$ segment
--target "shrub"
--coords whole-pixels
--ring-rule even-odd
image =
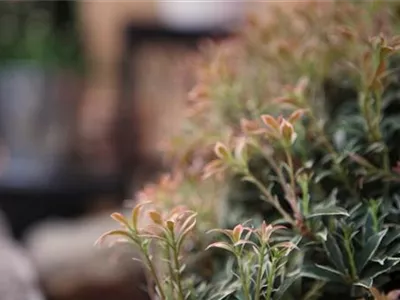
[[[400,133],[398,52],[400,39],[396,34],[398,26],[397,3],[375,1],[355,3],[339,2],[309,2],[290,12],[277,11],[267,25],[251,17],[246,28],[233,39],[218,45],[206,45],[205,67],[199,67],[199,84],[190,95],[190,118],[180,138],[170,145],[169,157],[174,164],[174,175],[180,182],[171,189],[166,188],[165,179],[152,187],[153,195],[146,195],[164,211],[178,204],[187,204],[191,210],[201,212],[197,217],[193,211],[180,210],[165,217],[152,209],[147,212],[150,225],[138,225],[137,218],[140,206],[136,206],[130,222],[119,215],[113,215],[125,228],[109,233],[123,236],[139,247],[160,299],[337,299],[395,299],[398,291],[387,292],[394,288],[400,260],[400,238],[399,217],[400,197],[399,146],[397,140]],[[214,197],[198,197],[195,192],[210,193],[210,186],[217,188]],[[230,228],[221,230],[211,230],[209,235],[203,235],[204,230],[216,227]],[[215,197],[226,190],[225,202]],[[221,201],[223,216],[216,214]],[[179,199],[171,205],[166,199]],[[211,243],[204,252],[204,243]]]

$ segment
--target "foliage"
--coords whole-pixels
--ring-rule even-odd
[[[139,221],[142,208],[145,203],[142,204],[135,207],[129,220],[120,214],[115,213],[111,216],[121,224],[123,228],[119,230],[113,230],[104,234],[98,241],[99,244],[106,236],[116,235],[121,236],[128,242],[132,243],[140,250],[141,260],[149,274],[149,285],[154,281],[157,295],[162,299],[187,299],[190,294],[185,294],[183,287],[182,273],[184,269],[180,256],[186,240],[185,239],[196,224],[196,213],[178,208],[164,216],[156,210],[152,210],[148,211],[148,215],[152,222],[144,227],[139,227]]]
[[[51,2],[44,3],[29,1],[5,1],[0,4],[0,63],[6,65],[12,62],[29,62],[38,63],[46,67],[83,68],[83,63],[80,53],[79,40],[76,29],[72,23],[65,22],[56,18],[64,19],[58,15],[60,10],[60,4]],[[69,12],[62,11],[62,14],[68,14]]]
[[[199,67],[199,83],[190,96],[190,119],[181,136],[169,145],[169,159],[182,180],[166,197],[174,200],[179,195],[183,196],[179,203],[187,203],[195,211],[202,209],[202,199],[194,196],[198,188],[203,192],[214,186],[218,191],[197,219],[200,230],[193,227],[192,236],[183,235],[195,244],[210,243],[206,251],[200,246],[188,252],[196,252],[193,264],[187,257],[188,267],[185,272],[178,272],[183,263],[170,261],[170,271],[157,289],[160,299],[338,299],[396,299],[398,291],[389,292],[399,271],[400,230],[399,225],[400,191],[399,150],[398,137],[400,133],[398,52],[400,44],[396,3],[373,1],[352,3],[343,1],[324,3],[316,2],[304,3],[289,11],[274,11],[275,16],[265,24],[253,17],[236,38],[217,45],[207,45],[205,67]],[[162,227],[161,236],[135,233],[140,238],[150,239],[148,244],[160,244],[176,253],[180,249],[174,241],[167,221],[150,211],[150,219]],[[227,191],[222,217],[215,213],[222,203],[215,198],[222,191]],[[165,198],[153,194],[153,201],[166,208]],[[212,235],[202,235],[207,228],[223,227],[228,229],[211,231]],[[188,181],[195,182],[195,188],[184,189]],[[160,182],[155,190],[164,191]],[[148,249],[139,248],[146,254]],[[163,289],[171,291],[163,294]]]

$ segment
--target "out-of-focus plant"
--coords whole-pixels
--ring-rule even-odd
[[[207,243],[212,240],[206,252],[199,246],[199,255],[179,280],[189,299],[288,299],[397,299],[400,255],[400,174],[399,170],[400,152],[400,102],[399,49],[400,45],[398,3],[378,1],[352,2],[338,1],[309,1],[286,11],[274,10],[270,18],[252,18],[237,36],[220,44],[209,44],[204,47],[203,58],[198,65],[199,81],[189,97],[188,109],[189,117],[181,135],[167,144],[166,153],[174,171],[180,173],[181,183],[166,193],[161,183],[155,189],[159,194],[148,194],[149,198],[164,207],[187,203],[199,214],[198,224],[203,229],[192,232]],[[218,195],[226,190],[225,199],[209,197],[205,209],[194,195],[199,191],[209,191],[211,186],[215,187]],[[207,236],[200,233],[216,227],[228,228]],[[188,189],[177,188],[184,182],[191,182]],[[179,294],[179,285],[176,289],[164,287]],[[224,207],[222,216],[214,212]],[[213,222],[203,223],[210,216]]]
[[[184,268],[181,257],[188,236],[196,225],[196,214],[180,207],[172,211],[168,214],[164,215],[156,210],[148,210],[147,215],[150,222],[144,226],[139,224],[140,214],[143,207],[146,203],[138,204],[133,210],[130,220],[118,213],[112,214],[112,218],[119,222],[122,226],[122,229],[110,231],[101,236],[98,242],[99,243],[108,236],[119,236],[125,241],[134,244],[140,255],[140,260],[144,265],[148,274],[149,293],[154,297],[155,293],[161,300],[172,299],[177,299],[182,300],[188,297],[184,288],[182,273]]]
[[[198,223],[195,229],[195,234],[194,238],[196,241],[196,248],[202,249],[208,244],[208,238],[205,231],[218,226],[219,213],[216,209],[215,199],[223,196],[220,190],[217,188],[216,183],[211,180],[201,182],[192,174],[183,174],[177,171],[176,172],[168,173],[161,175],[157,182],[146,184],[136,195],[133,202],[141,203],[150,201],[163,210],[172,210],[180,206],[184,206],[192,211],[196,211]],[[126,204],[130,205],[133,201],[130,201]]]
[[[72,24],[75,18],[73,8],[71,12],[71,20],[58,20],[58,3],[54,2],[41,3],[29,1],[1,1],[0,6],[0,65],[5,66],[15,63],[30,63],[39,64],[44,67],[55,68],[53,67],[73,68],[76,70],[82,70],[83,63],[80,51],[79,39],[76,28],[76,24]],[[62,13],[68,16],[70,12],[64,10]]]
[[[211,295],[201,295],[201,288],[195,287],[190,279],[185,276],[185,262],[182,257],[191,239],[190,237],[196,225],[196,213],[179,207],[165,215],[153,209],[146,209],[147,220],[143,218],[143,207],[151,204],[144,202],[137,205],[133,210],[129,219],[118,213],[112,214],[112,218],[122,225],[121,229],[112,230],[102,235],[96,243],[100,245],[107,237],[114,236],[119,237],[119,242],[127,242],[133,244],[141,257],[136,259],[143,263],[147,273],[149,294],[162,300],[205,299],[218,299],[225,296],[227,291],[215,292]],[[277,296],[273,299],[280,299],[293,280],[289,278],[282,282],[285,266],[285,259],[294,248],[294,244],[288,242],[272,243],[270,238],[273,232],[284,227],[280,226],[265,225],[265,221],[259,228],[255,229],[238,225],[232,230],[212,230],[221,233],[229,238],[229,242],[215,242],[209,245],[206,250],[210,248],[217,248],[226,250],[233,254],[235,261],[235,267],[238,271],[238,277],[242,285],[229,292],[233,294],[238,293],[238,297],[245,299],[272,299],[272,293]],[[280,291],[276,291],[276,283],[279,278],[281,286]],[[256,240],[252,241],[253,236]]]
[[[279,290],[276,290],[276,282],[279,276],[284,276],[285,259],[295,246],[294,244],[286,242],[271,244],[270,237],[273,232],[283,228],[280,226],[267,225],[264,221],[259,229],[248,228],[238,225],[232,230],[212,230],[223,233],[228,238],[230,242],[216,242],[209,245],[208,248],[217,248],[225,250],[231,253],[235,258],[238,271],[237,277],[239,278],[242,290],[239,297],[246,300],[272,299],[273,292],[276,291],[273,299],[280,299],[292,282],[291,278],[285,278],[286,280],[280,283]],[[252,234],[257,238],[255,242],[251,241]],[[249,250],[246,246],[250,246]]]

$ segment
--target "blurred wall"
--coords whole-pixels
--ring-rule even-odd
[[[88,87],[83,108],[82,129],[89,136],[95,136],[107,131],[116,109],[116,100],[115,90],[117,76],[115,67],[118,58],[122,56],[124,38],[122,28],[128,24],[160,24],[157,1],[96,1],[83,1],[80,8],[80,12],[84,30],[84,39],[89,60],[93,69],[93,73],[88,82]],[[140,52],[136,59],[137,65],[132,71],[136,75],[135,90],[135,113],[138,126],[140,126],[139,139],[140,152],[152,155],[160,138],[165,138],[179,127],[182,116],[182,106],[187,94],[194,82],[179,70],[190,53],[185,54],[184,47],[168,44],[146,45]],[[89,144],[98,151],[103,146],[91,140]],[[253,2],[248,2],[249,8]]]

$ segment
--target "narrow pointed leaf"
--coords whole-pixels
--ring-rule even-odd
[[[381,245],[385,247],[388,246],[394,241],[400,238],[400,232],[399,228],[394,229],[396,230],[389,230],[382,241]]]
[[[133,237],[125,230],[112,230],[103,234],[99,237],[95,243],[95,245],[99,245],[104,241],[106,237],[111,236],[122,236],[127,238],[131,240],[133,240]]]
[[[373,257],[377,250],[382,240],[387,232],[387,229],[384,230],[375,234],[369,238],[367,242],[364,246],[361,251],[357,256],[356,254],[356,263],[358,271],[360,274],[362,272],[366,265],[371,259]]]
[[[388,257],[379,257],[371,259],[372,262],[375,262],[382,266],[383,266],[387,258]]]
[[[385,252],[384,251],[385,256],[390,256],[388,257],[394,256],[398,256],[400,253],[400,243],[393,243],[395,244],[390,245]]]
[[[230,159],[231,154],[227,146],[220,142],[217,142],[214,148],[214,151],[218,158],[223,159],[221,160],[226,160]]]
[[[161,236],[160,236],[153,234],[141,234],[140,237],[143,238],[150,239],[159,240],[165,242],[167,241],[167,239]]]
[[[327,239],[328,232],[326,227],[325,227],[315,235],[318,237],[321,237],[319,238],[323,241],[326,241]]]
[[[196,221],[195,220],[197,216],[197,214],[196,213],[192,213],[192,214],[188,216],[184,223],[182,224],[181,229],[182,231],[186,231],[188,227],[193,227],[192,223],[197,223],[192,220]]]
[[[324,248],[327,254],[329,259],[334,266],[344,275],[347,273],[346,270],[345,263],[344,265],[344,260],[341,249],[340,248],[332,234],[328,234],[326,242],[324,244]]]
[[[234,253],[234,252],[231,246],[226,243],[222,242],[216,242],[211,244],[204,250],[208,250],[212,248],[218,248],[223,249],[232,253]]]
[[[207,234],[215,232],[224,234],[224,235],[230,239],[232,243],[236,242],[233,240],[232,234],[232,230],[226,229],[212,229],[206,232],[209,233]]]
[[[359,286],[360,286],[366,289],[370,289],[371,288],[373,283],[373,279],[371,278],[365,278],[355,283],[354,284],[354,285]]]
[[[339,207],[327,207],[325,208],[321,208],[317,209],[310,214],[306,216],[307,219],[314,218],[314,217],[327,216],[341,215],[342,216],[349,216],[348,212],[344,209]]]
[[[386,273],[389,271],[400,262],[400,259],[392,259],[388,258],[384,263],[383,265],[376,263],[371,263],[367,266],[362,274],[363,278],[374,278],[378,276]]]
[[[111,214],[111,218],[115,220],[120,223],[123,227],[128,228],[130,228],[130,226],[128,222],[124,216],[120,213],[116,213],[116,212]]]
[[[155,224],[160,225],[164,222],[163,221],[162,217],[160,213],[154,210],[155,211],[149,211],[148,214],[150,218]]]
[[[192,219],[192,224],[189,224],[185,230],[181,233],[177,241],[177,246],[179,250],[186,237],[193,229],[196,225],[196,219],[194,219],[193,221]]]
[[[280,285],[278,290],[274,293],[274,300],[279,300],[284,296],[285,296],[286,291],[293,285],[296,280],[300,278],[300,273],[293,276],[285,278],[285,279],[281,285]]]
[[[133,227],[136,231],[138,223],[138,222],[140,211],[143,206],[152,203],[148,201],[149,202],[145,202],[137,204],[132,211],[131,218],[133,226]]]
[[[300,273],[302,277],[312,278],[318,280],[332,282],[343,283],[343,279],[341,273],[333,269],[326,266],[323,266],[315,264],[316,265],[311,265],[305,266],[302,268],[301,273]]]
[[[234,246],[247,245],[251,245],[257,247],[257,246],[254,242],[247,240],[243,239],[238,241],[234,244]]]

